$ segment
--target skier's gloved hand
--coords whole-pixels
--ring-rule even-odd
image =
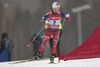
[[[69,22],[70,20],[71,22],[71,17],[69,17],[65,19]]]
[[[71,16],[68,14],[65,15],[66,19],[67,18]]]
[[[46,22],[42,19],[41,18],[40,23],[44,24]]]
[[[67,21],[71,21],[71,18],[69,14],[65,15]]]
[[[39,21],[43,24],[45,23],[44,17],[41,17],[43,18]]]

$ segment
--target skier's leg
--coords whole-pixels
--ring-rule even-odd
[[[58,53],[60,49],[60,41],[62,34],[62,29],[60,29],[59,38],[59,39],[57,43],[57,48],[56,57],[60,56],[59,55],[59,53]]]
[[[39,49],[35,57],[33,58],[36,60],[40,59],[42,55],[43,50],[44,52],[44,47],[45,47],[49,39],[49,37],[45,36],[43,36],[43,41],[40,47],[39,48]]]
[[[55,38],[53,39],[52,50],[52,54],[56,54],[56,51],[57,43],[59,39],[60,38]]]
[[[44,34],[43,37],[43,41],[40,47],[39,48],[39,49],[35,57],[33,57],[37,60],[38,57],[40,59],[41,56],[43,51],[44,51],[44,47],[45,47],[50,38],[51,33],[50,33],[48,29],[47,29]]]
[[[49,37],[44,35],[43,37],[43,41],[40,47],[39,48],[39,52],[41,52],[41,54],[44,50],[44,48],[49,40]]]
[[[59,39],[59,30],[55,30],[57,31],[53,34],[53,41],[52,50],[52,54],[56,54],[56,51],[57,43]]]
[[[52,52],[50,59],[50,60],[53,64],[55,56],[56,52],[57,43],[59,39],[59,30],[57,30],[53,35],[54,38],[53,39]]]
[[[53,38],[50,37],[50,40],[49,40],[51,52],[52,52],[52,50]]]

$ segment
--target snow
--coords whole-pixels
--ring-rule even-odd
[[[60,63],[58,63],[56,62],[58,61],[56,57],[55,62],[57,64],[49,64],[49,59],[47,60],[38,61],[34,61],[22,63],[14,64],[10,64],[10,62],[2,62],[0,63],[0,67],[100,67],[100,58],[95,58],[87,59],[73,60],[69,60],[65,61],[61,60]],[[13,60],[12,62],[14,62]]]

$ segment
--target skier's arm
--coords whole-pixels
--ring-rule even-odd
[[[48,17],[48,12],[46,15],[42,17],[40,21],[41,23],[45,23],[45,22]]]
[[[66,16],[62,11],[61,13],[61,15],[64,19],[65,17],[68,22],[69,20],[70,22],[71,18],[68,13]]]

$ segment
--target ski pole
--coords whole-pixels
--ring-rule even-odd
[[[64,20],[62,24],[62,28],[63,27],[66,20],[64,17]]]
[[[28,47],[30,47],[33,42],[41,32],[44,28],[45,26],[44,24],[43,26],[39,32],[37,34],[27,46]]]
[[[65,17],[62,24],[62,28],[64,26],[66,19]],[[58,64],[60,61],[58,57],[58,59]],[[61,31],[60,29],[59,33],[59,35]],[[57,42],[58,44],[59,39]],[[57,50],[60,51],[60,50],[61,49]],[[60,47],[59,46],[59,48],[60,48]],[[59,58],[59,55],[58,56]]]
[[[64,18],[62,25],[62,29],[65,23],[66,19]],[[60,29],[59,34],[61,31]]]

